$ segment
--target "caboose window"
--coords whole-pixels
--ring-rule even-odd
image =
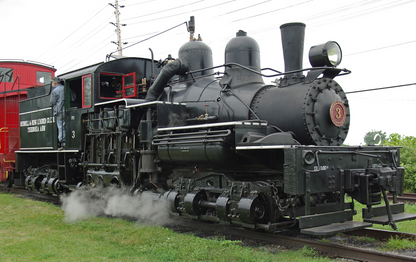
[[[4,68],[0,67],[0,82],[13,82],[13,69],[11,68]]]
[[[51,81],[51,77],[52,77],[50,72],[45,72],[37,71],[36,74],[37,82],[36,80],[37,85],[45,85],[50,83]]]
[[[82,108],[91,107],[91,75],[87,75],[82,77],[82,91],[83,89],[82,96]]]

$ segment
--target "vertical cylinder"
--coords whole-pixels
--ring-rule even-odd
[[[287,72],[302,69],[303,54],[304,44],[305,24],[301,23],[288,23],[280,26],[281,32],[282,44],[284,56],[285,68],[285,72]],[[300,71],[299,73],[294,73],[287,76],[292,77],[301,76],[302,74]]]

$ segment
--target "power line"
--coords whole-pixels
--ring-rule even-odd
[[[375,3],[380,2],[384,4],[382,4],[377,6],[369,6],[367,9],[358,11],[353,13],[348,13],[341,17],[338,13],[334,13],[335,17],[332,17],[324,16],[328,20],[324,20],[315,24],[312,25],[315,26],[319,26],[326,25],[329,23],[334,23],[351,19],[371,14],[390,9],[415,2],[414,0],[406,1],[408,2],[403,2],[400,0],[394,2],[390,3],[384,3],[381,1],[376,1],[372,1],[368,3],[365,3],[361,6],[369,5],[367,4],[373,5],[373,2]]]
[[[245,9],[260,5],[270,1],[272,0],[268,0],[258,3],[248,6],[238,9],[232,11],[219,15],[220,16],[227,15],[233,13],[238,12],[242,10],[246,10]]]
[[[44,55],[49,52],[54,48],[58,46],[71,36],[81,28],[84,26],[96,16],[101,12],[108,6],[106,4],[104,7],[93,16],[84,23],[79,27],[62,40],[58,43],[56,44],[51,48],[50,48],[42,54],[36,58],[34,59],[37,60]]]
[[[126,40],[138,38],[140,38],[144,36],[151,35],[158,33],[158,31],[154,32],[152,32],[136,36],[125,38],[122,39]]]
[[[416,40],[412,40],[412,41],[405,42],[392,45],[388,46],[381,47],[373,49],[362,51],[350,54],[346,54],[345,56],[349,56],[365,53],[374,51],[384,49],[398,46],[407,44],[414,43],[416,42]]]
[[[100,24],[100,25],[89,32],[87,33],[88,37],[84,37],[82,41],[77,42],[77,44],[72,46],[71,48],[67,50],[67,52],[63,55],[59,57],[53,62],[50,63],[53,64],[54,64],[61,60],[63,58],[69,55],[75,50],[79,50],[80,49],[76,49],[85,43],[100,32],[108,27],[108,24]],[[112,16],[110,17],[106,19],[108,20],[113,17]]]
[[[134,17],[125,19],[123,20],[126,21],[133,19],[140,18],[153,15],[160,13],[167,12],[169,12],[175,9],[183,8],[183,7],[198,3],[202,2],[205,0],[200,0],[192,3],[188,3],[184,5],[179,6],[172,8],[167,9],[156,12],[151,13]]]
[[[147,38],[135,43],[125,47],[124,49],[127,49],[128,48],[136,45],[143,42],[155,37],[169,31],[173,29],[183,25],[186,24],[187,26],[187,22],[182,22],[184,23],[181,23],[175,26],[161,32]],[[115,51],[106,56],[109,57],[115,52],[117,51]]]
[[[347,94],[359,93],[363,92],[376,91],[381,90],[394,88],[403,87],[409,86],[416,85],[416,83],[411,83],[407,84],[393,86],[385,87],[371,89],[361,90],[346,92],[344,93]]]
[[[135,5],[145,4],[146,3],[153,2],[156,0],[150,0],[148,1],[136,3],[128,4],[129,7]],[[123,0],[120,0],[121,3]]]
[[[247,17],[240,19],[232,21],[233,22],[235,22],[244,20],[249,19],[260,16],[271,13],[279,11],[286,9],[287,9],[304,4],[310,2],[314,1],[313,0],[310,0],[300,3],[285,7],[270,11],[266,12],[265,12],[248,17]]]
[[[191,13],[189,12],[194,12],[203,10],[215,7],[222,5],[227,4],[231,2],[235,2],[237,0],[231,0],[226,2],[225,2],[209,6],[198,9],[196,9],[189,11],[176,14],[168,16],[166,16],[149,20],[142,21],[133,23],[129,23],[129,25],[134,24],[138,24],[143,23],[150,22],[163,19],[169,18],[181,15]]]
[[[68,63],[67,62],[61,69],[60,67],[60,71],[64,71],[64,73],[68,72],[75,67],[82,63],[88,58],[92,57],[95,54],[108,47],[109,45],[110,44],[106,41],[108,40],[112,37],[114,37],[111,35],[99,43],[104,44],[101,48],[97,48],[98,46],[99,45],[95,46],[88,50],[89,52],[87,52],[89,55],[90,56],[76,57]],[[77,63],[72,65],[70,64],[74,62],[76,62]],[[64,67],[70,67],[64,70],[62,68],[66,68]],[[94,52],[90,52],[91,51],[96,51]],[[78,60],[83,59],[80,61]]]

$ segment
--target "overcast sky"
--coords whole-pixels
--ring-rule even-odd
[[[259,43],[263,68],[270,67],[284,72],[279,25],[290,22],[302,22],[306,24],[304,60],[303,67],[310,67],[307,56],[310,46],[333,40],[339,43],[343,51],[343,59],[339,67],[351,70],[352,74],[334,79],[343,87],[345,92],[401,85],[409,86],[347,95],[351,112],[351,125],[346,144],[355,145],[362,143],[365,133],[373,129],[410,136],[416,136],[415,112],[416,85],[407,85],[416,83],[415,63],[416,53],[416,20],[414,16],[416,9],[416,0],[354,0],[350,1],[310,0],[222,0],[121,0],[120,22],[128,25],[122,28],[121,37],[128,46],[171,28],[179,26],[152,39],[123,50],[123,55],[150,58],[149,47],[154,50],[155,60],[163,59],[169,54],[177,58],[178,48],[190,38],[184,22],[195,15],[196,31],[213,50],[215,65],[224,64],[224,47],[239,29],[244,30]],[[109,23],[115,21],[114,8],[107,4],[116,0],[0,0],[2,35],[0,46],[0,59],[17,59],[32,60],[53,65],[59,74],[105,60],[106,55],[116,50],[116,45],[110,42],[117,40],[114,26]],[[264,82],[268,84],[275,79],[266,78]]]

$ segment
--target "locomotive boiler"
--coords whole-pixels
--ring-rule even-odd
[[[415,219],[414,215],[404,213],[404,205],[397,202],[396,196],[403,193],[404,168],[400,167],[400,149],[396,147],[374,146],[342,146],[349,130],[350,116],[348,100],[342,88],[334,79],[351,71],[337,68],[341,60],[340,45],[332,41],[312,47],[308,53],[312,68],[306,69],[302,67],[305,25],[299,22],[281,25],[285,72],[261,68],[259,44],[241,29],[228,43],[225,49],[225,64],[214,67],[211,47],[193,37],[195,27],[192,18],[188,28],[192,39],[180,48],[177,59],[169,58],[158,63],[152,59],[136,58],[121,58],[71,72],[60,76],[64,80],[67,97],[65,116],[67,124],[65,150],[57,150],[56,131],[54,120],[46,103],[50,90],[46,87],[20,104],[21,148],[16,154],[17,162],[15,180],[28,188],[46,193],[58,193],[79,187],[112,186],[128,189],[133,195],[149,190],[156,199],[164,198],[168,201],[171,214],[190,218],[271,231],[296,226],[305,234],[324,235],[367,227],[375,223],[395,225],[397,221]],[[354,204],[352,198],[367,206],[363,211],[364,222],[353,222]],[[281,77],[272,84],[264,84],[264,77]],[[393,205],[387,201],[387,190],[394,195]],[[70,89],[77,94],[77,100],[70,102]],[[214,73],[219,68],[225,69],[222,73]]]

